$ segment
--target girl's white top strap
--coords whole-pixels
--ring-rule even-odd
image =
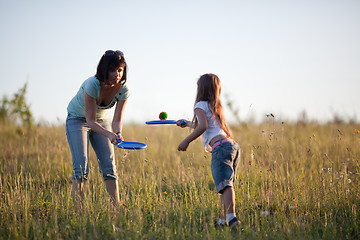
[[[219,124],[211,110],[210,111],[209,105],[207,101],[200,101],[195,104],[194,110],[198,108],[204,110],[206,114],[206,117],[208,121],[208,126],[207,130],[203,133],[201,137],[206,151],[210,152],[211,151],[211,147],[209,146],[210,140],[216,136],[221,135],[226,136],[226,134]]]

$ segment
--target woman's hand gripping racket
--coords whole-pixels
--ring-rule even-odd
[[[118,142],[116,145],[118,148],[134,150],[139,149],[143,149],[147,148],[147,145],[143,143],[137,142],[131,142],[119,140],[117,140]]]

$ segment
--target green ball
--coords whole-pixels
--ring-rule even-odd
[[[162,120],[166,120],[167,118],[167,113],[165,112],[161,112],[159,115],[159,119]]]

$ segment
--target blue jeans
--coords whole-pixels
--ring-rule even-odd
[[[211,168],[212,174],[216,189],[217,193],[222,193],[225,188],[233,185],[233,184],[236,179],[236,174],[238,166],[240,159],[240,149],[239,145],[235,142],[224,142],[219,145],[212,150]]]
[[[66,133],[72,156],[73,166],[73,170],[72,179],[75,180],[83,181],[88,179],[89,169],[89,140],[96,154],[100,170],[103,176],[104,180],[111,179],[117,179],[117,175],[115,161],[114,149],[113,145],[108,138],[92,130],[89,126],[84,118],[73,116],[69,114],[66,120]],[[111,131],[111,127],[108,120],[98,120],[98,123],[105,128]]]

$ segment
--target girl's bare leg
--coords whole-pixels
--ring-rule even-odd
[[[223,212],[221,217],[222,219],[226,219],[226,214],[233,213],[235,213],[235,192],[233,186],[229,186],[231,187],[226,187],[221,196],[221,203],[223,207]]]

